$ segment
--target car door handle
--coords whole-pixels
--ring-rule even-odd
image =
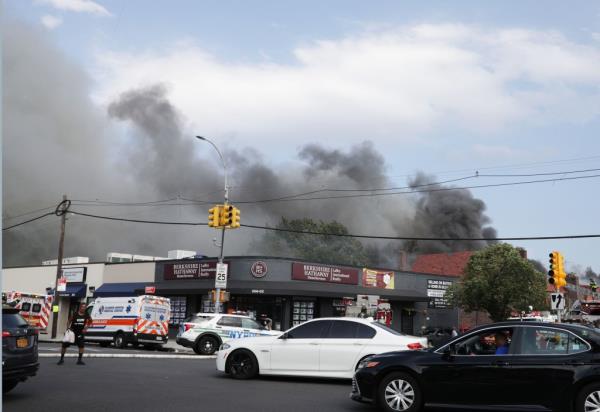
[[[311,342],[308,344],[313,345],[319,345],[319,343],[317,342]]]
[[[509,366],[509,362],[501,360],[499,360],[492,362],[493,367],[494,366],[497,366],[502,367]]]
[[[358,346],[362,346],[362,343],[358,342],[354,342],[353,345]]]

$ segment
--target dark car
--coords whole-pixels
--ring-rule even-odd
[[[19,310],[9,306],[3,305],[2,310],[2,351],[3,393],[10,391],[20,382],[24,381],[28,378],[36,375],[39,367],[38,358],[38,330],[30,326],[19,313]]]
[[[426,337],[431,347],[437,347],[449,341],[453,336],[453,329],[446,327],[429,327],[424,330],[422,334]]]
[[[583,412],[600,411],[600,332],[581,325],[513,321],[479,327],[455,338],[439,348],[419,351],[392,352],[371,357],[361,362],[353,380],[351,398],[355,400],[375,403],[387,411],[418,412],[426,405],[467,409],[472,408],[492,408],[498,410],[542,410]]]

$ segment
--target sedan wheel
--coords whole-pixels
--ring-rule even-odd
[[[416,381],[409,375],[402,373],[393,373],[384,379],[381,384],[379,394],[379,403],[386,411],[403,412],[415,412],[421,410],[421,395]]]
[[[257,361],[253,354],[245,350],[237,350],[232,353],[228,361],[229,366],[228,371],[231,376],[236,379],[250,379],[256,376],[258,372],[258,366]]]
[[[595,383],[587,386],[582,389],[579,393],[576,400],[576,412],[600,412],[600,384]]]

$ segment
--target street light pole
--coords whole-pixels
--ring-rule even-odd
[[[201,140],[205,141],[212,145],[218,154],[220,158],[224,171],[224,204],[227,205],[229,198],[229,192],[228,177],[227,166],[225,160],[216,144],[207,138],[200,136],[195,137]],[[223,263],[224,252],[225,228],[226,227],[222,227],[221,232],[220,257],[219,258],[218,263],[221,264]],[[221,289],[217,287],[216,291],[215,306],[215,314],[218,314],[220,311],[220,295]]]

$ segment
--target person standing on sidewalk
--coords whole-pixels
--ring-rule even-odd
[[[79,307],[78,312],[74,314],[69,323],[69,327],[73,332],[75,336],[75,340],[74,344],[78,345],[79,351],[77,365],[86,365],[82,360],[84,350],[84,336],[83,332],[87,321],[89,317],[86,311],[86,305],[82,303]],[[71,344],[67,342],[62,342],[61,355],[58,365],[62,365],[64,362],[64,357],[67,349]]]

